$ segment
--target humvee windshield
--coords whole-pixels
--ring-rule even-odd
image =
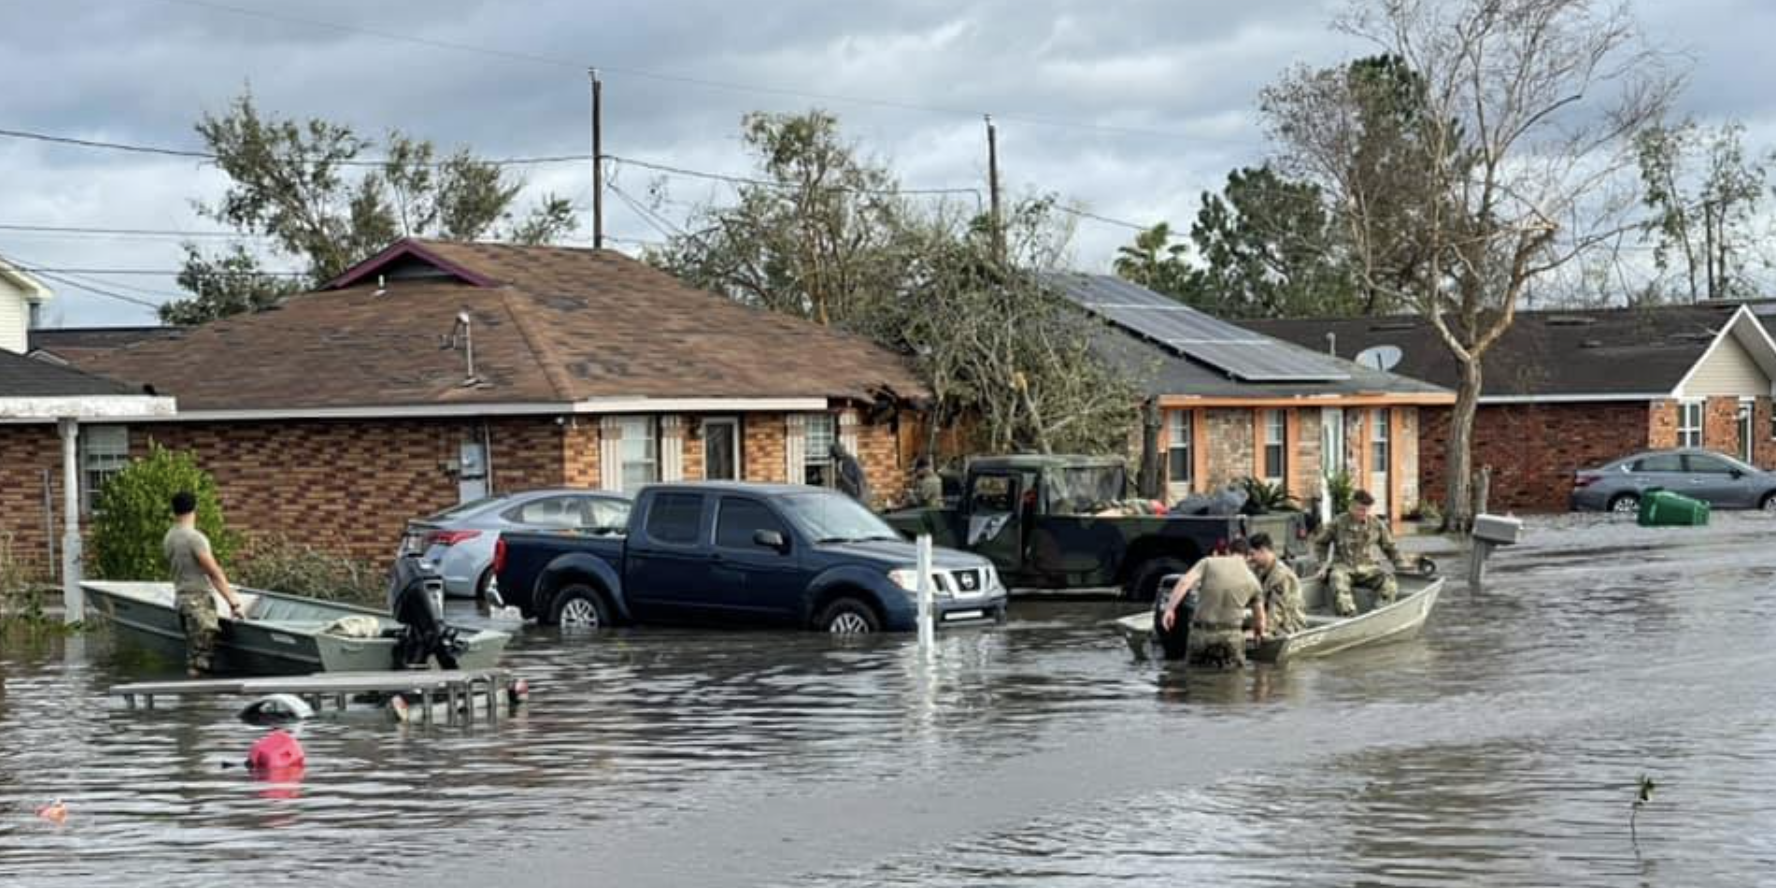
[[[1045,474],[1050,515],[1081,515],[1092,514],[1125,497],[1126,470],[1117,466],[1093,466],[1054,469]]]

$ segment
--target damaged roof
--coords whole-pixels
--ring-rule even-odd
[[[177,396],[184,411],[207,411],[487,405],[557,405],[628,399],[768,399],[815,398],[869,402],[883,397],[923,398],[923,388],[905,359],[867,340],[690,287],[668,274],[615,251],[405,239],[313,292],[294,296],[271,310],[188,328],[177,339],[150,340],[78,357],[81,367],[116,378],[148,383]],[[470,320],[467,338],[456,333],[459,313]],[[469,374],[467,345],[473,343],[473,379]]]

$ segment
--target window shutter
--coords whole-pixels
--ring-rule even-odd
[[[861,460],[858,450],[859,446],[858,435],[859,418],[855,410],[844,410],[838,417],[839,441],[842,447],[853,456]]]
[[[801,414],[789,414],[786,418],[785,452],[786,482],[793,484],[804,483],[806,478],[806,417]]]
[[[662,482],[676,482],[684,480],[684,450],[682,417],[678,415],[662,415],[659,421],[660,436],[659,447],[659,475]]]
[[[621,439],[621,423],[619,417],[605,416],[600,419],[599,475],[601,489],[614,492],[622,490]]]

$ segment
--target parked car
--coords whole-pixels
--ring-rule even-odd
[[[1284,548],[1283,556],[1298,561],[1307,554],[1308,515],[1297,511],[1255,515],[1106,515],[1103,508],[1128,496],[1127,465],[1115,458],[1054,455],[1017,455],[973,460],[969,465],[959,500],[944,508],[916,508],[890,513],[885,520],[905,535],[931,534],[936,542],[987,556],[1012,588],[1070,590],[1118,588],[1130,599],[1152,601],[1164,577],[1185,572],[1197,559],[1225,548],[1232,541],[1264,530]]]
[[[545,489],[490,497],[457,506],[408,523],[396,556],[416,556],[443,580],[446,597],[479,598],[483,596],[491,579],[495,543],[504,533],[516,530],[602,534],[620,533],[626,525],[631,503],[627,495],[577,489]]]
[[[506,532],[496,544],[497,591],[503,601],[542,623],[596,628],[616,623],[696,623],[722,626],[771,625],[849,634],[916,629],[917,550],[872,512],[842,494],[823,488],[729,482],[652,485],[641,490],[624,536]],[[973,554],[937,549],[933,561],[934,612],[938,625],[1003,620],[1006,593],[989,561]]]
[[[1714,508],[1754,508],[1776,513],[1776,473],[1766,472],[1724,454],[1698,449],[1672,449],[1637,453],[1596,468],[1576,472],[1570,502],[1575,511],[1637,512],[1642,495],[1650,489],[1661,488],[1708,502]]]

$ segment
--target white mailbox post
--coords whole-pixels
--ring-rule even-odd
[[[1470,590],[1478,590],[1483,584],[1486,563],[1495,547],[1513,545],[1521,541],[1522,533],[1522,520],[1516,517],[1483,514],[1476,516],[1471,534],[1472,542],[1468,579]]]

